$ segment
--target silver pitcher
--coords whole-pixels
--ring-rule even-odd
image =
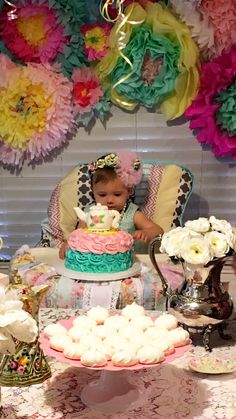
[[[176,290],[171,290],[158,265],[155,253],[159,253],[159,249],[161,242],[161,237],[158,236],[152,240],[149,246],[149,254],[151,261],[159,275],[162,283],[163,295],[167,297],[167,307],[169,311],[176,315],[180,322],[187,325],[197,327],[202,327],[211,324],[217,324],[228,318],[231,314],[233,309],[233,303],[229,294],[224,288],[220,279],[221,271],[227,258],[225,257],[209,263],[205,266],[199,266],[182,263],[184,276],[183,284]]]

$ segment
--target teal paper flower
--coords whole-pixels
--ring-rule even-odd
[[[134,29],[133,30],[131,38],[127,46],[123,52],[133,65],[133,71],[130,77],[118,84],[116,88],[119,93],[130,100],[136,101],[149,108],[159,104],[167,97],[171,94],[175,87],[175,82],[176,78],[179,73],[178,66],[178,62],[180,51],[179,45],[171,42],[168,38],[153,32],[148,26],[144,25]],[[130,73],[130,66],[124,58],[119,58],[116,66],[110,75],[110,80],[113,85]]]
[[[222,91],[215,99],[216,103],[220,103],[220,106],[216,112],[216,122],[221,128],[227,132],[229,136],[236,136],[236,84],[235,82],[227,89]]]

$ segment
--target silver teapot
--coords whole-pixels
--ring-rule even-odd
[[[214,261],[210,262],[205,266],[201,265],[192,265],[182,262],[184,279],[180,287],[176,290],[171,290],[159,267],[156,257],[156,253],[158,253],[161,242],[161,237],[159,236],[152,240],[149,246],[149,255],[152,263],[159,275],[162,283],[163,295],[167,297],[167,309],[174,314],[181,323],[194,327],[204,327],[210,324],[215,325],[226,319],[231,315],[233,308],[233,303],[231,298],[223,286],[220,278],[222,269],[225,262],[228,257],[221,258]]]

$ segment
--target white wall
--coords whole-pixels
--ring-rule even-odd
[[[187,123],[182,124],[172,123],[167,125],[162,114],[150,113],[143,108],[133,115],[113,107],[113,115],[107,123],[106,128],[98,121],[89,134],[83,129],[79,129],[75,138],[71,140],[67,148],[55,159],[50,162],[33,168],[25,166],[19,175],[12,174],[8,171],[0,168],[0,234],[3,238],[5,247],[2,249],[0,258],[5,259],[19,246],[26,243],[32,246],[37,242],[40,236],[40,220],[46,217],[47,206],[51,192],[58,180],[80,161],[86,161],[117,148],[130,148],[138,151],[143,160],[172,161],[189,167],[195,175],[195,182],[194,191],[186,213],[186,219],[208,214],[227,219],[236,225],[236,198],[235,193],[236,163],[219,161],[214,156],[209,150],[203,150],[189,129]]]

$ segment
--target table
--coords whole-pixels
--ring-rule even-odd
[[[206,353],[203,347],[198,346],[193,348],[181,358],[175,360],[171,363],[152,368],[129,372],[129,380],[142,388],[143,395],[135,409],[121,414],[107,415],[90,409],[81,402],[80,395],[82,388],[89,382],[99,376],[100,372],[82,368],[77,369],[61,363],[51,358],[49,362],[52,370],[52,377],[44,383],[24,388],[13,388],[2,387],[2,403],[4,407],[1,419],[5,418],[10,419],[94,419],[165,419],[236,419],[236,372],[224,375],[212,375],[200,374],[189,371],[187,367],[189,359],[194,355],[202,355]],[[236,335],[236,314],[229,320],[229,331],[233,337],[232,341],[222,341],[215,333],[213,337],[214,345],[213,354],[236,359],[235,343]],[[59,319],[71,317],[80,310],[63,309],[59,310],[53,309],[40,309],[40,316],[41,328]]]

